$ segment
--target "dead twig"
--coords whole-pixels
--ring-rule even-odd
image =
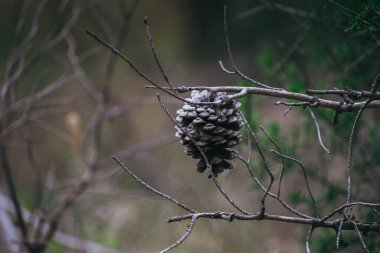
[[[227,7],[225,4],[224,9],[224,34],[227,51],[230,63],[233,70],[231,71],[224,67],[222,61],[218,61],[222,69],[223,70],[228,74],[238,75],[239,76],[244,80],[248,81],[260,87],[276,90],[283,90],[280,88],[271,87],[267,85],[266,85],[255,80],[245,75],[239,70],[234,61],[232,52],[230,44],[229,33],[228,29],[227,12]]]
[[[317,204],[316,203],[314,196],[313,196],[309,182],[308,176],[306,170],[304,166],[300,161],[296,159],[282,154],[275,150],[271,150],[271,152],[283,157],[296,163],[301,167],[306,185],[308,193],[317,212],[317,216],[319,217],[320,216],[320,212]]]
[[[285,161],[283,156],[282,155],[280,156],[281,158],[282,166],[278,182],[278,188],[277,197],[280,197],[281,187],[283,176],[285,168]],[[266,136],[270,141],[276,148],[279,154],[281,154],[282,154],[281,150],[279,146],[267,132],[261,125],[260,128],[264,133]]]
[[[160,253],[164,253],[167,252],[183,243],[190,234],[192,231],[195,225],[196,221],[198,217],[198,215],[194,213],[189,224],[185,232],[179,240],[178,240],[173,244],[167,248],[161,251],[160,252]]]
[[[182,86],[175,89],[181,92],[189,92],[193,90],[206,90],[212,92],[227,92],[238,93],[245,89],[247,95],[260,95],[268,97],[274,97],[300,101],[299,103],[290,103],[281,101],[274,103],[277,105],[281,104],[288,106],[308,106],[313,105],[318,108],[327,108],[335,110],[339,110],[342,112],[347,112],[355,110],[358,110],[367,102],[363,101],[355,102],[349,105],[340,101],[318,98],[318,103],[315,105],[316,97],[301,93],[287,91],[285,90],[277,90],[258,87],[241,87],[224,85],[222,86]],[[374,99],[367,104],[365,108],[380,108],[380,100]],[[147,88],[153,88],[158,89],[154,86],[144,86]],[[166,90],[172,88],[168,87],[160,87]]]

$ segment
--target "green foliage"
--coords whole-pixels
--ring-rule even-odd
[[[357,15],[354,15],[349,21],[352,30],[357,31],[373,26],[379,26],[380,22],[380,18],[378,14],[373,10],[379,7],[379,1],[373,0],[374,1],[370,1],[362,2],[358,6],[356,11]]]
[[[305,203],[307,202],[307,198],[302,192],[298,191],[293,191],[289,193],[288,199],[289,203],[293,205],[297,205],[300,204]]]
[[[315,253],[319,253],[334,252],[336,251],[335,243],[335,239],[336,237],[335,233],[330,230],[321,230],[321,235],[315,235],[312,237],[311,244],[311,251]]]
[[[345,60],[348,55],[349,55],[351,50],[347,41],[342,41],[342,42],[333,46],[332,52],[336,60],[336,61],[340,62]]]
[[[312,41],[314,45],[311,49],[310,59],[311,63],[318,64],[324,63],[325,65],[327,58],[328,60],[328,45],[327,45],[321,41],[316,39]]]
[[[62,247],[62,246],[58,244],[53,241],[54,242],[49,243],[47,247],[46,252],[53,253],[63,253],[68,251]]]
[[[326,187],[324,190],[323,195],[324,199],[329,203],[336,203],[336,202],[338,199],[339,195],[335,188],[333,187]]]
[[[379,140],[380,138],[380,133],[378,124],[376,122],[370,121],[372,122],[368,122],[368,129],[367,131],[368,135],[368,139],[369,141],[374,140]],[[379,145],[376,145],[379,149],[380,147]]]
[[[86,238],[89,238],[89,240],[97,242],[111,248],[117,248],[119,244],[119,241],[117,236],[112,230],[112,229],[105,224],[94,223],[94,224],[87,225],[85,229],[87,234]]]
[[[266,128],[270,136],[275,139],[278,139],[280,134],[280,127],[279,123],[275,122],[270,122],[267,126],[267,128]]]
[[[256,60],[258,64],[266,75],[272,75],[274,71],[275,63],[276,63],[275,58],[273,55],[273,52],[268,48],[264,48],[258,55]]]
[[[287,88],[289,91],[296,92],[303,92],[305,84],[303,75],[298,64],[295,62],[291,61],[286,64],[284,74],[285,72],[285,78],[287,82],[288,83],[289,83]]]

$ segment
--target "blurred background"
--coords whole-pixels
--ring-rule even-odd
[[[29,252],[158,252],[178,240],[186,230],[187,222],[169,224],[165,221],[172,216],[185,214],[183,210],[150,192],[127,175],[110,157],[115,155],[140,177],[152,186],[197,210],[208,211],[234,211],[205,174],[196,173],[196,161],[187,156],[175,137],[174,127],[156,99],[157,90],[144,88],[149,83],[134,72],[126,62],[116,57],[85,32],[89,30],[122,52],[142,72],[159,83],[165,85],[151,52],[143,20],[147,15],[156,51],[167,75],[174,86],[219,86],[223,85],[254,86],[238,77],[224,72],[218,64],[219,59],[229,68],[229,62],[224,38],[223,17],[224,1],[179,0],[141,1],[137,0],[23,1],[0,1],[0,137],[2,169],[0,173],[0,252],[22,252],[23,242],[30,243]],[[303,93],[308,88],[322,89],[335,87],[369,90],[380,65],[380,26],[379,1],[341,1],[337,4],[326,1],[259,1],[240,0],[227,2],[231,48],[237,66],[246,75],[265,84]],[[311,179],[311,186],[321,210],[325,214],[345,202],[348,139],[355,113],[341,114],[338,125],[332,126],[333,111],[325,109],[314,110],[322,131],[322,138],[332,154],[326,154],[318,143],[315,125],[306,109],[294,108],[284,117],[286,107],[273,105],[278,99],[250,95],[241,100],[244,114],[261,141],[276,179],[275,192],[282,164],[279,158],[268,151],[274,147],[259,129],[262,125],[286,154],[303,161]],[[189,238],[172,252],[303,252],[308,227],[266,221],[256,222],[199,220]],[[379,183],[379,112],[368,110],[360,122],[360,132],[355,140],[353,198],[359,201],[378,201]],[[260,192],[250,179],[243,165],[234,160],[235,169],[221,174],[218,178],[222,186],[239,205],[252,212],[259,211]],[[315,216],[311,201],[308,197],[301,169],[290,161],[286,166],[282,191],[283,198],[299,210]],[[312,252],[329,252],[335,249],[335,232],[321,229],[315,231],[311,245]],[[341,247],[341,252],[364,252],[355,232],[344,232],[343,237],[347,245]],[[256,150],[252,150],[252,165],[263,182],[269,181]],[[173,115],[184,103],[160,92],[164,103]],[[379,221],[378,211],[357,208],[357,219]],[[286,215],[290,214],[273,200],[268,200],[267,212]],[[370,252],[378,252],[380,241],[372,233],[365,238]],[[24,233],[14,206],[15,197],[19,204],[26,228]],[[248,153],[247,136],[237,149],[245,157]],[[11,180],[15,187],[8,187]]]

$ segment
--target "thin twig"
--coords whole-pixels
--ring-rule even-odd
[[[96,89],[96,85],[92,82],[80,64],[80,61],[78,56],[76,53],[77,44],[71,32],[69,32],[65,34],[65,39],[68,46],[67,52],[67,56],[70,61],[73,70],[75,74],[79,79],[81,82],[83,86],[87,91],[95,100],[99,102],[101,98],[101,96],[100,92]]]
[[[296,51],[297,51],[300,46],[304,41],[307,33],[305,31],[301,31],[299,34],[291,44],[289,48],[288,49],[280,59],[273,69],[272,75],[274,76],[278,75],[278,74],[283,67],[289,62],[289,60]]]
[[[292,161],[298,164],[301,168],[303,172],[304,179],[306,184],[307,190],[310,197],[317,212],[318,217],[320,217],[320,212],[314,197],[313,196],[309,182],[307,173],[305,168],[303,164],[298,160],[292,157],[284,155],[280,153],[275,150],[272,150],[270,151],[276,154]]]
[[[175,91],[177,95],[180,96],[174,88],[169,79],[163,68],[159,59],[156,52],[153,41],[151,33],[149,27],[148,21],[148,17],[146,16],[144,19],[144,23],[146,27],[146,31],[149,43],[152,53],[153,56],[157,66],[158,67],[163,78],[169,86],[169,87],[173,89],[174,93]]]
[[[229,33],[228,29],[227,12],[227,7],[228,6],[224,5],[224,36],[228,55],[231,66],[233,70],[234,71],[230,71],[225,68],[221,61],[219,61],[219,63],[221,67],[226,73],[231,74],[235,74],[239,76],[245,80],[264,88],[278,90],[283,90],[280,88],[271,87],[269,86],[261,83],[250,78],[242,73],[237,67],[234,61],[230,43]]]
[[[59,78],[45,87],[36,93],[32,95],[19,100],[8,107],[6,108],[0,117],[0,120],[7,115],[14,112],[19,109],[23,107],[28,105],[32,100],[40,102],[45,97],[49,95],[66,84],[70,83],[77,78],[76,75],[72,74],[73,75],[62,76],[64,77]]]
[[[121,27],[117,35],[116,40],[114,44],[114,48],[121,50],[126,39],[130,31],[131,20],[141,0],[133,0],[128,8],[121,8],[123,18]],[[115,69],[117,56],[111,53],[109,56],[108,61],[106,65],[106,69],[102,85],[102,92],[105,94],[104,99],[108,100],[110,97],[110,90],[112,86],[112,80]]]
[[[292,105],[288,107],[283,114],[282,117],[284,117],[290,112],[293,107]]]
[[[362,235],[362,233],[359,229],[356,224],[356,221],[354,220],[350,217],[346,215],[345,214],[346,219],[350,221],[350,223],[354,225],[356,234],[357,234],[359,239],[361,243],[363,248],[364,248],[367,253],[371,253],[370,252],[367,247]]]
[[[358,122],[365,108],[370,104],[373,99],[372,97],[369,97],[361,107],[356,116],[353,124],[349,140],[348,160],[347,173],[347,203],[351,203],[352,187],[352,160],[353,140],[354,136],[357,128]],[[372,94],[376,94],[376,92],[380,84],[380,74],[377,74],[371,87],[371,92]]]
[[[317,120],[311,108],[312,107],[309,107],[309,111],[312,118],[316,126],[317,132],[318,140],[322,148],[329,154],[330,152],[323,143],[320,131],[320,128]]]
[[[9,193],[16,212],[17,221],[20,228],[21,233],[24,240],[26,240],[27,236],[27,227],[22,214],[21,206],[18,199],[14,182],[11,172],[11,170],[6,153],[4,146],[0,143],[0,162],[1,166],[3,169]]]
[[[238,20],[239,19],[243,19],[248,17],[252,17],[252,16],[257,14],[266,9],[266,6],[264,4],[260,4],[262,5],[259,5],[255,7],[242,12],[237,15]]]
[[[344,89],[332,88],[334,89],[323,89],[319,90],[311,89],[307,89],[306,94],[311,95],[334,95],[347,96],[347,97],[355,99],[368,98],[372,97],[375,100],[380,99],[380,92],[376,91],[374,95],[371,91],[360,90],[362,91],[360,91],[346,88]]]
[[[271,8],[277,10],[295,17],[309,19],[324,25],[328,27],[333,27],[340,30],[342,30],[345,28],[340,25],[336,23],[331,23],[324,20],[312,13],[299,9],[285,5],[280,4],[278,3],[274,3],[270,1],[266,0],[260,0],[267,8]]]
[[[195,213],[196,211],[188,207],[184,204],[168,195],[161,192],[157,190],[153,187],[151,186],[141,179],[136,175],[116,157],[112,155],[112,159],[116,161],[123,170],[125,171],[134,179],[139,183],[150,190],[154,193],[166,199],[184,209],[192,213]]]
[[[247,129],[250,135],[254,141],[256,147],[263,162],[265,170],[266,170],[269,175],[270,179],[270,182],[261,200],[261,203],[264,207],[266,197],[271,188],[274,181],[274,177],[270,169],[264,154],[257,138],[254,132],[245,118],[241,111],[239,111],[239,113],[244,122],[245,126]]]
[[[282,166],[279,178],[278,187],[277,197],[280,197],[281,188],[282,180],[285,168],[285,161],[283,156],[279,156],[281,157]],[[258,127],[263,131],[266,136],[270,141],[276,148],[278,152],[278,153],[282,154],[281,150],[279,146],[267,132],[262,126]]]
[[[313,226],[311,226],[308,232],[306,239],[306,249],[307,253],[311,253],[310,248],[310,243],[313,231],[314,231],[315,227]]]
[[[301,106],[303,107],[312,105],[309,103],[311,102],[291,102],[281,101],[277,101],[273,104],[278,105],[283,105],[291,107],[297,106]]]
[[[363,52],[352,62],[351,63],[344,67],[344,72],[347,73],[357,66],[364,60],[368,57],[372,55],[380,46],[380,42],[377,42],[373,47],[369,48]]]
[[[352,200],[352,159],[353,141],[354,135],[357,129],[358,122],[367,105],[373,100],[370,96],[365,102],[359,110],[357,114],[356,115],[352,128],[349,140],[348,150],[348,154],[347,177],[347,195],[346,204],[350,204]],[[336,246],[338,250],[339,246],[341,238],[341,233],[344,217],[345,216],[347,211],[347,207],[345,208],[344,208],[342,212],[341,219],[338,229],[336,237]],[[378,74],[375,78],[371,88],[371,93],[375,94],[377,89],[380,84],[379,78],[380,74]]]
[[[380,207],[380,203],[376,203],[360,202],[350,202],[352,203],[347,203],[338,207],[328,214],[322,218],[322,221],[324,221],[330,218],[336,214],[337,213],[348,207],[357,206],[374,207]]]
[[[160,253],[164,253],[167,252],[172,249],[176,247],[177,247],[184,242],[191,233],[195,225],[196,221],[198,217],[198,215],[197,214],[193,214],[191,220],[190,224],[188,225],[186,230],[182,237],[173,244],[167,248],[161,251],[160,252]]]
[[[351,202],[352,194],[352,159],[353,141],[354,135],[356,131],[358,123],[359,120],[363,112],[365,105],[365,103],[363,106],[358,112],[355,118],[352,128],[349,140],[348,153],[348,157],[347,176],[347,203],[349,203]]]
[[[240,160],[245,164],[248,171],[252,179],[260,188],[263,192],[264,192],[268,191],[268,195],[279,202],[282,206],[292,213],[298,216],[303,218],[307,218],[311,219],[312,217],[300,212],[292,207],[281,198],[279,197],[277,197],[277,195],[271,192],[266,188],[264,186],[260,181],[255,175],[253,170],[250,164],[244,158],[239,155],[236,157]]]
[[[103,40],[94,33],[88,30],[86,30],[87,35],[88,34],[98,42],[102,45],[109,49],[111,52],[118,56],[123,60],[141,77],[145,80],[153,85],[157,88],[170,95],[184,102],[185,102],[189,103],[190,102],[169,91],[158,84],[143,73],[133,64],[131,60],[130,60],[126,57],[118,50]]]
[[[380,217],[380,212],[376,210],[378,209],[374,208],[371,208],[371,209],[376,215]]]

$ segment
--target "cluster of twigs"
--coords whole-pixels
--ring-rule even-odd
[[[282,178],[284,167],[281,172],[277,194],[272,191],[274,177],[268,164],[259,142],[254,132],[245,120],[245,125],[263,162],[263,166],[271,179],[267,187],[260,181],[251,165],[250,157],[246,159],[239,155],[237,156],[244,164],[254,183],[258,185],[264,193],[261,199],[258,213],[246,211],[235,202],[223,189],[214,176],[211,177],[213,182],[224,197],[238,212],[226,212],[222,211],[208,212],[197,211],[168,195],[163,193],[149,185],[136,175],[116,157],[112,157],[129,175],[151,191],[168,200],[185,210],[188,214],[172,217],[167,220],[169,223],[189,220],[190,222],[184,234],[172,245],[160,252],[166,252],[180,245],[191,233],[196,223],[199,218],[226,220],[230,222],[234,220],[267,220],[308,225],[310,229],[306,237],[306,250],[310,253],[310,242],[313,231],[318,228],[329,228],[336,231],[336,245],[338,249],[342,241],[341,236],[343,230],[352,230],[356,232],[362,243],[364,249],[368,252],[363,236],[369,232],[380,232],[380,224],[369,221],[363,221],[355,220],[352,207],[361,206],[374,209],[380,207],[380,203],[358,202],[352,202],[352,151],[354,147],[353,139],[357,132],[358,122],[364,111],[369,108],[380,108],[380,94],[377,89],[380,84],[380,72],[375,78],[371,87],[370,91],[357,91],[349,89],[309,90],[305,93],[290,92],[281,88],[275,88],[252,79],[241,72],[235,63],[231,51],[225,7],[224,19],[225,37],[229,59],[230,69],[227,69],[223,63],[219,62],[222,70],[228,74],[237,76],[257,86],[253,87],[219,86],[214,87],[202,86],[189,86],[173,87],[162,67],[154,48],[146,17],[145,23],[153,56],[160,71],[168,87],[163,86],[153,81],[139,70],[131,61],[114,48],[102,40],[92,32],[87,33],[125,61],[143,78],[150,83],[146,88],[155,88],[180,100],[186,101],[180,94],[194,90],[206,90],[216,92],[221,91],[231,93],[230,98],[235,99],[252,95],[257,95],[287,99],[292,101],[278,101],[274,104],[288,106],[286,113],[295,106],[307,107],[317,128],[318,140],[323,149],[329,154],[329,150],[323,144],[318,122],[311,109],[328,108],[336,111],[333,120],[335,125],[338,121],[338,117],[341,113],[357,111],[348,144],[346,203],[323,215],[320,211],[311,189],[306,168],[300,161],[284,154],[276,143],[261,126],[261,129],[278,150],[270,150],[281,158],[284,165],[284,160],[292,161],[301,167],[308,193],[316,212],[316,217],[298,210],[285,201],[280,195]],[[273,198],[292,214],[292,216],[270,214],[266,208],[265,201],[267,196]],[[179,127],[158,94],[157,95],[160,105],[171,120]],[[323,99],[318,96],[327,94],[341,96],[340,100]],[[202,154],[210,171],[210,165],[201,148],[197,147]],[[221,101],[211,102],[218,107]],[[341,217],[333,219],[337,215]]]
[[[0,93],[0,162],[9,195],[10,201],[1,193],[0,210],[2,217],[0,226],[4,233],[5,245],[0,247],[0,251],[38,253],[45,252],[50,242],[54,240],[70,248],[84,249],[87,244],[92,246],[91,252],[107,252],[106,248],[101,245],[66,235],[58,230],[64,214],[95,180],[100,171],[100,165],[103,160],[101,152],[102,140],[102,129],[105,122],[114,116],[123,113],[126,109],[119,106],[110,107],[109,102],[116,57],[111,53],[107,61],[104,79],[97,82],[92,81],[82,66],[81,61],[99,51],[97,48],[92,48],[80,56],[77,51],[77,41],[73,34],[73,28],[84,11],[96,12],[100,3],[96,1],[79,1],[75,2],[63,1],[58,7],[59,15],[64,18],[52,33],[44,34],[45,38],[41,41],[40,27],[43,18],[49,11],[49,1],[43,0],[38,3],[33,13],[31,25],[28,25],[29,19],[28,15],[35,7],[28,1],[24,1],[16,28],[15,41],[13,48],[6,61],[2,77]],[[74,185],[63,194],[60,199],[47,210],[45,206],[48,192],[46,189],[53,179],[49,176],[45,186],[42,177],[42,169],[35,156],[35,147],[33,141],[29,140],[32,136],[31,130],[26,132],[26,148],[28,161],[36,177],[36,202],[32,212],[26,211],[20,203],[20,199],[17,193],[17,185],[13,177],[13,171],[7,138],[21,129],[37,127],[57,135],[70,143],[76,142],[78,152],[82,151],[85,168],[81,176]],[[53,115],[61,115],[67,112],[64,107],[70,102],[70,98],[49,97],[56,91],[74,81],[79,81],[96,104],[96,111],[84,134],[83,140],[76,140],[79,136],[71,136],[60,130],[43,122],[42,118]],[[71,69],[59,79],[45,85],[43,89],[28,96],[20,99],[16,95],[20,84],[33,66],[49,53],[62,46],[67,48],[67,58]],[[116,48],[122,48],[129,30],[131,20],[140,1],[134,0],[128,5],[119,2],[123,19],[121,28],[116,37],[114,44]],[[15,222],[9,222],[7,211],[15,214]],[[66,241],[61,238],[74,238],[74,244]],[[78,122],[74,122],[74,128],[81,128]],[[22,35],[27,30],[27,36]],[[99,22],[105,21],[100,17]]]

